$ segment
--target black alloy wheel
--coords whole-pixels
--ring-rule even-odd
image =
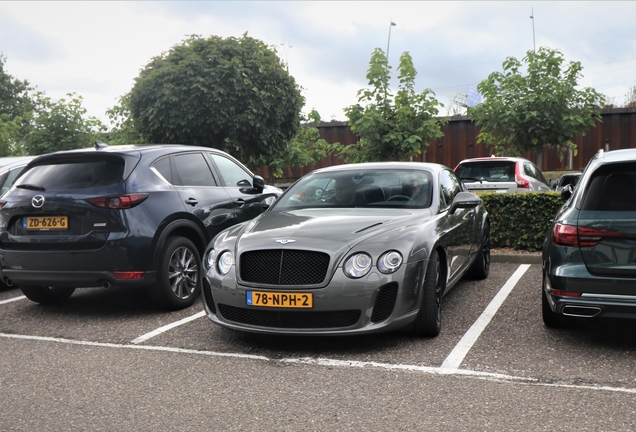
[[[149,292],[154,301],[164,307],[175,310],[186,308],[192,305],[201,291],[201,261],[199,253],[196,247],[189,239],[182,237],[169,237],[164,246],[160,259],[156,284],[150,288]]]
[[[490,264],[490,248],[489,225],[487,223],[484,228],[483,236],[480,249],[477,254],[474,261],[469,270],[469,276],[475,279],[481,280],[487,278],[489,274]]]
[[[432,251],[426,270],[425,277],[423,284],[423,293],[421,306],[415,322],[415,334],[419,336],[432,337],[439,335],[441,328],[441,304],[443,288],[441,265],[439,255],[437,251]]]

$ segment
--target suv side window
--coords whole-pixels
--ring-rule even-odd
[[[440,175],[440,208],[444,209],[448,208],[457,194],[463,190],[462,186],[460,182],[457,178],[455,174],[447,170],[443,170]]]
[[[5,180],[1,186],[0,193],[0,195],[7,191],[13,183],[14,181],[24,168],[25,167],[19,167],[11,170],[8,173]]]
[[[152,168],[154,168],[169,184],[174,184],[172,172],[171,167],[170,157],[164,157],[153,164]]]
[[[216,154],[210,153],[210,156],[216,164],[222,178],[223,185],[227,187],[252,187],[252,175],[240,166],[228,158]]]
[[[189,153],[185,154],[180,154],[173,156],[174,167],[173,176],[174,184],[185,186],[216,186],[211,170],[204,158],[203,154],[199,153]]]

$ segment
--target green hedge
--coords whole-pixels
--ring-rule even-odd
[[[557,212],[564,203],[559,193],[553,192],[519,193],[500,193],[482,192],[477,194],[482,198],[490,217],[491,225],[491,248],[511,247],[517,250],[537,251],[541,249],[546,234]]]

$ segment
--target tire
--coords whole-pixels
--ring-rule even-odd
[[[196,247],[189,239],[182,237],[169,237],[161,251],[156,284],[149,288],[150,297],[160,306],[173,310],[183,309],[192,305],[201,291],[201,261],[199,253]]]
[[[41,304],[55,304],[67,300],[72,295],[76,288],[73,287],[59,287],[37,286],[20,286],[21,291],[28,299]]]
[[[490,264],[490,247],[489,224],[486,224],[484,230],[481,246],[477,255],[468,272],[469,277],[480,280],[487,278],[489,274]]]
[[[558,313],[553,312],[550,306],[545,289],[546,283],[546,276],[544,273],[543,277],[542,292],[542,318],[545,325],[550,328],[559,328],[564,326],[569,320],[565,319],[568,318]]]
[[[428,337],[433,337],[438,336],[441,330],[441,305],[443,285],[441,275],[441,264],[438,252],[434,250],[431,254],[426,270],[423,286],[422,302],[414,326],[414,332],[417,336]]]

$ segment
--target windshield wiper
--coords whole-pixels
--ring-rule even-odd
[[[16,186],[17,188],[21,188],[26,189],[40,191],[45,191],[46,189],[44,187],[35,185],[27,184],[21,184]]]
[[[472,181],[479,181],[480,183],[484,181],[483,180],[478,178],[470,177],[460,177],[460,180],[465,181],[465,180]]]

